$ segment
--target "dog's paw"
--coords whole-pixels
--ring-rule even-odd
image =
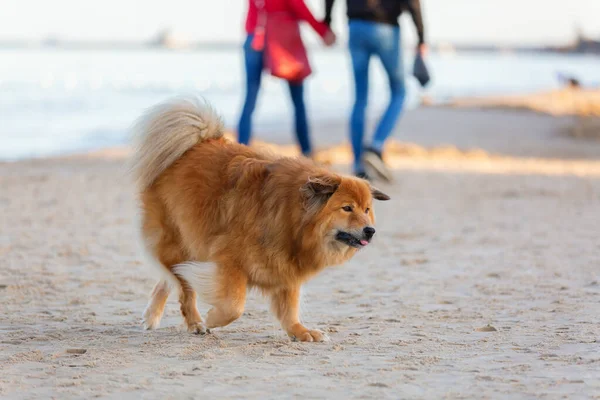
[[[202,335],[204,335],[210,332],[202,321],[194,323],[188,325],[188,332],[195,334]]]
[[[331,339],[323,332],[318,330],[309,330],[292,338],[296,341],[305,342],[326,342]]]
[[[159,327],[161,319],[161,315],[157,315],[151,312],[149,311],[151,310],[146,310],[143,315],[142,318],[142,325],[145,330],[151,330],[156,329]]]

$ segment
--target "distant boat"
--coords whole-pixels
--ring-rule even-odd
[[[184,35],[180,34],[168,29],[165,29],[159,33],[157,38],[150,43],[154,46],[167,48],[172,49],[185,49],[190,47],[190,42]]]
[[[57,37],[51,36],[52,37],[48,37],[42,41],[41,45],[47,47],[58,47],[61,43],[61,42]]]
[[[583,37],[579,37],[575,45],[573,50],[580,53],[587,53],[600,54],[600,40],[596,40],[588,39]]]

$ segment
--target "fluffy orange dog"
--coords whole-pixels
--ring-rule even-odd
[[[220,118],[208,106],[189,100],[179,100],[154,107],[137,125],[138,144],[132,167],[141,196],[142,212],[142,237],[148,252],[160,263],[167,274],[155,287],[143,318],[146,330],[158,327],[173,281],[179,287],[181,312],[190,331],[203,334],[209,328],[222,327],[239,318],[243,313],[247,289],[254,287],[271,297],[272,309],[288,335],[302,341],[321,341],[325,339],[323,332],[308,329],[299,322],[299,299],[301,285],[327,266],[338,265],[348,260],[361,248],[369,244],[375,232],[372,199],[389,200],[388,196],[370,186],[367,181],[335,174],[317,166],[305,159],[275,157],[226,140]],[[204,321],[199,314],[196,303],[197,292],[212,307]]]

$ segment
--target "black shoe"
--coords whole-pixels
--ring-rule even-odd
[[[372,180],[370,176],[365,172],[359,172],[355,174],[356,177],[369,181],[371,181]]]
[[[387,182],[391,182],[393,177],[391,172],[383,160],[381,152],[371,148],[366,148],[363,157],[365,163],[369,167],[374,170],[379,177]]]

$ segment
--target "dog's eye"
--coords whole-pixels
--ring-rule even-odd
[[[370,209],[371,208],[366,208],[365,213],[369,213]]]
[[[343,210],[347,212],[352,212],[353,210],[351,206],[345,206],[341,208],[343,209]]]

